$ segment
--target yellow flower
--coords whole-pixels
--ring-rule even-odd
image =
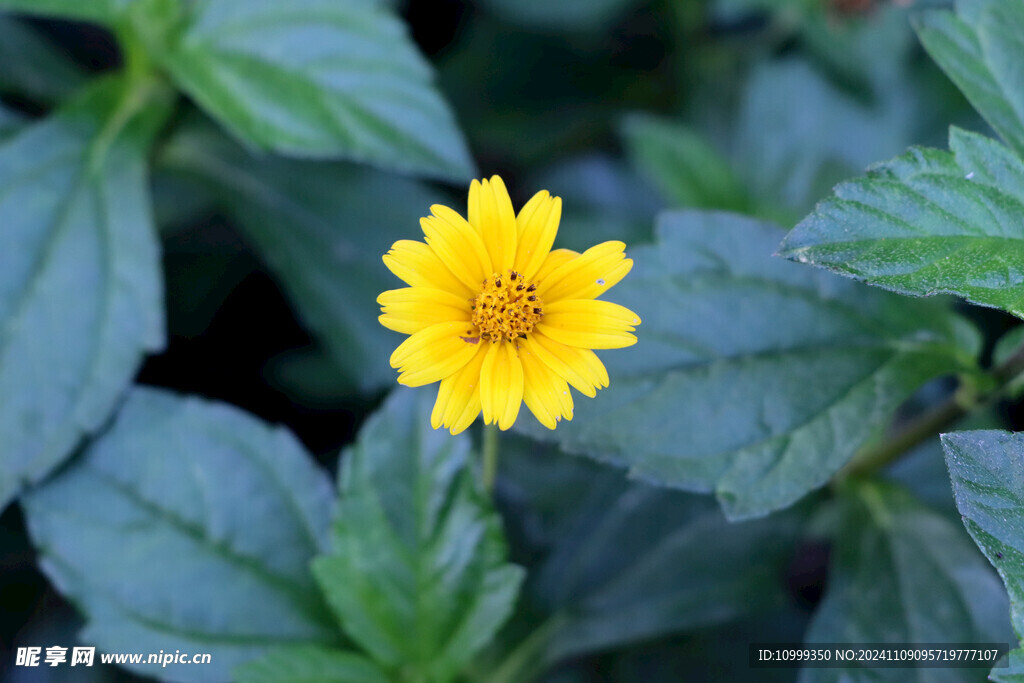
[[[622,348],[637,342],[633,332],[640,319],[632,310],[597,298],[623,278],[633,267],[622,242],[608,241],[580,253],[565,249],[551,250],[561,217],[561,200],[545,191],[538,192],[516,215],[504,183],[498,176],[471,183],[467,219],[442,204],[431,206],[431,216],[420,219],[426,242],[399,240],[383,258],[385,265],[410,287],[383,292],[376,300],[382,305],[381,325],[409,336],[391,355],[391,366],[400,370],[399,384],[419,386],[441,381],[431,420],[434,428],[447,427],[454,435],[466,429],[482,410],[486,422],[507,429],[514,424],[523,401],[544,426],[554,430],[559,420],[573,418],[573,404],[569,384],[590,398],[608,384],[608,373],[592,349]]]

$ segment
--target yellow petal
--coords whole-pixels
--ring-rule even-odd
[[[550,252],[542,263],[536,274],[533,277],[533,281],[539,284],[544,282],[550,274],[566,263],[581,255],[579,253],[568,249],[557,249]]]
[[[521,349],[528,349],[558,375],[564,378],[575,388],[588,397],[595,397],[597,389],[608,387],[609,381],[607,372],[603,364],[594,352],[588,349],[572,347],[553,340],[535,330],[526,339],[521,341]]]
[[[482,185],[480,180],[473,179],[470,186],[468,198],[467,213],[467,219],[471,226],[479,232],[481,232],[481,198],[480,196]]]
[[[524,387],[523,368],[514,345],[510,342],[499,342],[491,344],[484,359],[481,370],[480,387],[481,406],[486,424],[498,423],[499,429],[506,430],[514,424],[522,403]]]
[[[538,209],[549,205],[551,198],[549,192],[545,190],[541,190],[534,195],[520,210],[517,216],[517,228],[519,241],[521,242],[527,225],[533,220]]]
[[[523,401],[541,424],[550,429],[555,429],[561,417],[571,421],[573,413],[573,404],[567,382],[537,356],[534,349],[521,346],[519,352],[524,374],[524,388]]]
[[[615,303],[601,300],[583,299],[579,300],[560,300],[545,304],[544,317],[563,317],[578,318],[599,328],[612,327],[620,327],[632,331],[642,322],[637,314],[628,308]]]
[[[426,237],[426,241],[437,254],[450,271],[464,284],[472,290],[478,289],[481,282],[493,272],[490,259],[480,237],[464,218],[450,208],[439,205],[431,206],[432,216],[421,218],[420,223]]]
[[[431,423],[434,429],[448,428],[453,435],[463,432],[475,419],[481,410],[480,393],[480,374],[483,361],[488,347],[484,345],[478,345],[477,352],[459,371],[441,381],[438,396],[431,415]]]
[[[579,273],[577,279],[583,285],[573,288],[569,284],[570,277],[563,280],[563,285],[567,291],[557,291],[553,294],[549,293],[550,300],[565,299],[592,299],[600,296],[613,286],[619,282],[631,271],[634,264],[633,260],[619,257],[613,264],[597,264],[591,268],[589,273]],[[596,270],[604,273],[603,277],[592,278]],[[562,286],[556,289],[561,290]]]
[[[622,279],[632,269],[632,261],[624,257],[625,244],[617,241],[609,241],[592,247],[576,258],[566,262],[555,269],[539,284],[537,293],[546,304],[562,299],[590,299],[601,294]]]
[[[538,325],[537,329],[552,338],[564,344],[580,348],[599,349],[613,349],[629,347],[636,343],[637,339],[634,335],[626,333],[614,334],[607,334],[574,330],[552,328],[548,326]]]
[[[503,274],[513,266],[516,255],[518,233],[515,213],[507,190],[501,178],[495,174],[490,180],[472,181],[470,188],[468,206],[469,223],[474,227],[481,237],[490,256],[495,273]]]
[[[406,334],[412,334],[435,324],[448,321],[471,321],[471,305],[468,299],[444,290],[424,287],[410,287],[386,291],[378,296],[377,302],[382,305],[383,314],[379,318],[380,323],[389,329]]]
[[[410,336],[393,353],[390,360],[391,366],[400,370],[399,383],[409,386],[420,386],[438,381],[453,374],[464,366],[476,353],[479,341],[467,336],[474,333],[472,329],[466,322],[443,322],[428,327]]]
[[[636,337],[630,334],[641,321],[633,311],[614,303],[600,300],[564,300],[545,305],[543,317],[535,329],[554,340],[572,346],[593,349],[622,348],[636,343]]]
[[[426,287],[446,290],[467,297],[472,297],[475,290],[466,286],[448,269],[430,246],[422,242],[409,240],[400,240],[395,242],[390,251],[383,256],[383,261],[390,271],[412,287]]]
[[[551,198],[545,190],[536,194],[522,209],[517,217],[518,241],[514,270],[521,273],[528,282],[532,279],[548,256],[557,233],[561,214],[561,199],[557,197]]]

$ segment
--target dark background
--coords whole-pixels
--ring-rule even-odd
[[[618,112],[640,110],[682,117],[720,140],[728,134],[722,122],[735,110],[750,63],[812,52],[800,25],[787,27],[780,15],[745,2],[743,11],[713,11],[711,2],[637,2],[632,10],[593,31],[524,28],[472,3],[455,0],[409,0],[402,9],[418,46],[439,69],[440,85],[454,107],[483,174],[500,173],[507,181],[517,207],[536,187],[530,183],[541,166],[587,153],[620,160],[622,151],[615,123]],[[339,448],[352,440],[362,420],[377,406],[383,396],[358,396],[332,390],[329,381],[297,391],[289,374],[313,344],[275,282],[227,219],[214,211],[199,207],[191,221],[165,234],[163,263],[166,279],[169,340],[165,352],[148,359],[137,381],[226,401],[271,422],[287,424],[328,469],[334,467]],[[11,505],[0,517],[0,680],[45,680],[46,669],[13,671],[14,649],[18,644],[71,644],[80,622],[72,607],[53,591],[37,568],[18,505]],[[28,22],[90,72],[117,69],[120,59],[113,37],[97,27],[66,22],[34,20]],[[617,666],[640,671],[666,648],[703,650],[734,637],[726,626],[722,631],[649,643],[633,649],[627,659],[601,655],[575,665],[590,671],[593,681],[614,680]],[[807,543],[793,559],[786,577],[796,615],[807,616],[823,594],[829,549],[822,543]],[[935,87],[934,133],[923,129],[917,141],[941,145],[945,127],[951,120],[973,120],[965,104],[917,48],[908,59]],[[828,0],[820,9],[831,22],[870,21],[878,9],[872,0]],[[818,63],[844,93],[870,103],[873,94],[853,75],[820,59]],[[1011,324],[1004,315],[972,309],[971,314],[995,337]],[[4,103],[31,116],[46,115],[44,104],[7,94]],[[86,674],[104,680],[141,680],[111,667],[101,667]],[[1020,411],[1008,404],[1001,408],[1018,428],[1024,426]],[[787,206],[782,211],[797,218],[808,206]],[[850,171],[835,168],[825,187]],[[791,639],[799,640],[801,620],[797,617]],[[651,219],[660,199],[651,199]]]

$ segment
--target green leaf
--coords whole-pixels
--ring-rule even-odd
[[[522,421],[535,437],[559,441],[565,449],[630,467],[631,474],[658,484],[698,491],[715,491],[730,519],[756,517],[789,505],[827,481],[877,429],[885,426],[900,403],[927,380],[970,365],[979,345],[976,332],[942,306],[911,302],[770,257],[778,233],[772,226],[729,214],[682,212],[661,215],[657,245],[631,250],[636,268],[609,297],[635,311],[642,319],[635,348],[603,354],[612,383],[594,399],[578,399],[573,420],[551,432]]]
[[[0,104],[0,141],[3,141],[12,136],[17,132],[25,125],[26,121],[24,117]]]
[[[998,683],[1020,683],[1024,682],[1024,648],[1019,648],[1012,651],[993,669],[989,675],[989,679]]]
[[[145,352],[161,349],[164,338],[159,254],[149,206],[145,160],[151,138],[167,110],[154,105],[133,116],[124,106],[134,106],[118,81],[104,81],[52,117],[32,125],[0,147],[0,329],[0,508],[25,485],[42,479],[71,452],[82,435],[96,429],[105,419],[137,370]]]
[[[500,520],[487,500],[474,487],[468,466],[469,438],[432,430],[429,417],[432,400],[426,392],[398,389],[364,427],[355,446],[342,455],[339,505],[333,528],[333,552],[315,560],[312,569],[346,633],[385,667],[409,671],[418,680],[437,682],[452,680],[478,649],[487,644],[512,611],[523,575],[522,569],[505,563],[505,545]]]
[[[829,71],[835,81],[847,86],[847,91],[857,93],[870,99],[891,97],[909,89],[912,96],[927,100],[926,107],[935,107],[937,98],[925,96],[914,88],[921,75],[919,71],[910,71],[918,66],[915,51],[917,45],[908,17],[915,8],[895,3],[877,4],[865,12],[851,12],[838,20],[834,5],[818,2],[805,3],[805,14],[802,19],[798,39],[806,44],[807,51]]]
[[[271,387],[282,392],[301,405],[325,409],[350,409],[353,390],[346,377],[340,371],[327,353],[317,346],[307,346],[283,352],[269,359],[263,369],[263,376]]]
[[[936,435],[904,455],[883,470],[885,477],[904,487],[918,500],[959,524],[961,515],[957,509],[940,439]],[[953,428],[957,430],[970,430],[998,428],[1005,425],[1005,420],[996,404],[968,414],[954,423]],[[924,401],[923,405],[934,405],[948,397],[948,387],[942,392],[931,391],[936,382],[930,387],[926,387],[915,395],[914,401]]]
[[[522,553],[538,558],[529,569],[529,603],[555,625],[535,655],[536,666],[547,666],[565,658],[724,623],[786,602],[785,587],[778,579],[790,561],[800,531],[799,516],[787,513],[744,524],[729,524],[710,499],[637,482],[626,482],[617,470],[580,459],[559,457],[555,450],[523,439],[504,439],[502,443],[500,488],[505,505],[514,512],[509,518],[526,547]],[[536,629],[535,616],[529,622]]]
[[[1024,353],[1024,325],[1018,325],[999,338],[992,351],[992,365],[997,366],[1009,362],[1019,353]],[[1018,375],[1002,390],[1004,400],[1015,401],[1024,395],[1024,379]],[[988,426],[1000,426],[998,425],[975,425],[974,428],[980,428]]]
[[[200,229],[210,222],[210,217],[214,215],[215,205],[208,190],[197,183],[172,174],[157,166],[153,171],[151,184],[152,190],[153,211],[159,234],[164,240],[169,241],[195,230]],[[210,247],[191,243],[184,248],[190,248],[192,252],[201,252]],[[216,256],[223,256],[223,251],[229,251],[231,247],[216,244]],[[167,140],[161,142],[161,151],[167,147]],[[233,253],[241,250],[235,247]]]
[[[749,199],[726,160],[704,139],[696,132],[680,124],[647,114],[632,114],[623,120],[620,131],[632,162],[660,192],[662,196],[678,207],[713,208],[741,211],[749,209]]]
[[[476,172],[449,107],[434,86],[432,70],[417,51],[399,18],[377,1],[297,0],[285,3],[274,0],[198,0],[190,13],[190,19],[157,56],[178,83],[196,102],[249,145],[301,157],[352,159],[387,168],[451,180],[465,181]]]
[[[544,167],[563,154],[605,146],[610,121],[622,111],[623,102],[632,100],[638,90],[646,92],[645,79],[638,79],[636,70],[616,66],[597,35],[567,41],[564,35],[542,31],[510,30],[508,25],[482,11],[473,13],[471,20],[460,22],[457,37],[445,47],[437,63],[439,77],[465,129],[471,132],[474,152],[480,159],[500,159],[503,169],[531,169]],[[506,175],[507,183],[514,177]]]
[[[957,506],[968,531],[1002,577],[1010,596],[1012,621],[1018,638],[1024,637],[1024,434],[990,430],[953,432],[942,436]]]
[[[140,0],[0,0],[0,11],[7,10],[62,18],[103,22],[114,22],[130,4]]]
[[[651,217],[665,207],[652,189],[622,162],[600,154],[586,154],[561,161],[548,167],[520,185],[535,190],[546,189],[563,200],[562,214],[556,240],[558,248],[567,248],[582,252],[597,243],[609,240],[620,240],[630,244],[651,242],[653,233]]]
[[[992,358],[993,364],[997,365],[1002,364],[1010,360],[1024,345],[1024,325],[1018,325],[1007,332],[999,338],[992,352]]]
[[[933,11],[922,14],[917,29],[919,37],[929,53],[996,132],[1019,153],[1024,153],[1024,72],[1020,68],[1020,54],[1024,47],[1024,4],[1016,0],[979,0],[958,3],[958,14],[946,11]]]
[[[654,641],[604,655],[599,658],[578,660],[576,666],[581,673],[575,680],[581,683],[592,681],[592,672],[596,661],[606,679],[618,683],[650,683],[654,681],[727,681],[731,683],[794,683],[794,669],[750,668],[747,654],[750,643],[783,642],[799,642],[804,635],[807,619],[802,608],[794,603],[784,608],[751,618],[688,634],[684,637]]]
[[[418,219],[442,198],[438,193],[417,182],[350,165],[292,161],[273,157],[254,157],[207,126],[189,125],[165,147],[162,163],[165,169],[186,176],[215,196],[275,274],[304,322],[330,353],[338,368],[363,391],[374,390],[394,381],[395,375],[387,359],[402,337],[382,327],[377,319],[381,311],[375,299],[380,292],[401,286],[380,261],[395,240],[412,237],[418,228]]]
[[[85,74],[69,57],[61,53],[59,49],[23,23],[0,14],[0,64],[4,65],[0,72],[0,92],[20,94],[44,104],[50,104],[62,100],[80,87],[85,80]]]
[[[807,62],[793,57],[776,62],[763,63],[754,70],[740,106],[738,128],[735,134],[736,167],[746,185],[761,202],[787,209],[807,210],[836,183],[877,160],[898,153],[912,140],[912,127],[917,118],[907,99],[877,97],[873,106],[867,106],[837,88]]]
[[[960,519],[956,510],[948,475],[944,462],[941,445],[938,438],[934,437],[908,452],[890,466],[885,469],[886,479],[894,482],[903,487],[918,500],[932,509],[946,514],[952,519]]]
[[[791,231],[780,248],[780,254],[798,262],[824,267],[903,294],[926,296],[938,293],[956,294],[975,304],[999,308],[1024,317],[1024,285],[1019,266],[1024,256],[1024,162],[1010,150],[985,137],[953,128],[950,133],[950,152],[916,147],[901,157],[872,167],[866,176],[838,185],[834,194]]]
[[[847,489],[839,534],[833,546],[833,557],[827,593],[817,610],[806,637],[807,643],[936,643],[940,642],[981,643],[1006,642],[1010,634],[1006,617],[1006,596],[997,579],[958,527],[944,516],[931,511],[897,486],[873,482],[861,482]],[[808,668],[801,671],[800,683],[839,681],[854,683],[860,681],[976,681],[982,678],[977,669],[889,669],[872,666],[865,668]]]
[[[638,0],[561,0],[557,2],[548,2],[544,0],[483,0],[485,5],[502,18],[530,27],[568,31],[591,31],[603,28],[623,14],[634,5],[638,4]]]
[[[211,652],[213,663],[199,667],[173,664],[160,671],[144,664],[132,668],[140,674],[206,680],[227,680],[233,667],[262,654],[268,647],[294,642],[334,642],[340,639],[309,571],[309,561],[326,543],[332,494],[330,482],[290,432],[267,425],[232,406],[141,387],[131,393],[109,431],[88,446],[83,454],[51,481],[24,497],[29,531],[41,555],[40,564],[51,581],[83,611],[89,620],[81,640],[111,652]]]
[[[243,665],[235,670],[233,679],[239,683],[393,683],[393,678],[363,655],[331,649],[315,645],[295,645],[273,648],[263,658]]]

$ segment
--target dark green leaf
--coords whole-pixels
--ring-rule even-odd
[[[797,515],[785,514],[743,524],[729,524],[710,499],[637,482],[626,482],[618,470],[579,459],[559,458],[554,449],[520,439],[504,439],[501,451],[501,491],[506,503],[515,513],[510,520],[537,559],[530,569],[529,599],[554,625],[538,655],[538,666],[549,665],[561,659],[730,621],[759,610],[782,605],[787,599],[781,577],[792,555],[800,527]]]
[[[741,211],[749,209],[749,199],[726,160],[698,133],[680,124],[645,114],[634,114],[625,118],[620,129],[631,160],[668,201],[677,207],[714,208]]]
[[[877,3],[863,11],[854,6],[849,6],[852,11],[845,11],[833,3],[816,0],[714,0],[711,11],[713,19],[728,25],[759,18],[771,27],[768,33],[773,46],[787,39],[799,41],[800,50],[807,53],[837,81],[853,92],[864,95],[884,82],[902,81],[900,86],[913,85],[907,82],[908,53],[914,46],[914,38],[908,20],[909,11],[920,8],[922,4],[934,4],[937,0],[919,0],[912,9],[907,3]]]
[[[164,256],[163,260],[165,280],[168,292],[166,303],[168,334],[172,337],[199,338],[207,331],[222,312],[222,307],[235,291],[258,267],[255,260],[243,253],[219,253],[213,250],[205,251],[200,248],[190,252],[181,246],[191,238],[193,246],[201,240],[196,234],[203,232],[201,227],[184,235],[172,237],[164,242]],[[216,235],[216,231],[210,230],[205,233]]]
[[[1019,638],[1024,636],[1024,434],[994,431],[953,432],[942,437],[956,501],[968,531],[1002,577],[1010,596],[1013,624]]]
[[[578,31],[595,30],[603,27],[620,16],[632,6],[637,4],[639,0],[561,0],[557,2],[549,2],[545,0],[485,0],[484,3],[497,14],[504,18],[530,27]]]
[[[992,358],[993,364],[998,365],[1009,361],[1024,345],[1024,325],[1018,325],[999,338],[992,352]]]
[[[833,75],[834,79],[848,86],[848,90],[860,94],[872,93],[873,99],[890,97],[915,86],[914,79],[917,73],[910,73],[909,67],[914,66],[913,52],[917,42],[907,17],[913,9],[902,3],[880,3],[863,13],[852,12],[838,20],[833,6],[819,2],[804,2],[805,13],[800,30],[800,40],[806,41],[808,51]],[[934,98],[928,98],[927,107],[935,107]]]
[[[449,179],[468,180],[475,170],[451,112],[432,82],[433,74],[394,13],[375,0],[340,2],[333,0],[199,0],[191,11],[189,23],[157,55],[181,87],[232,132],[251,145],[301,157],[353,159],[392,169]]]
[[[826,482],[876,430],[885,425],[901,402],[927,380],[971,364],[979,343],[975,332],[943,306],[904,300],[778,260],[770,256],[778,232],[771,226],[728,214],[684,212],[663,214],[658,227],[659,244],[630,251],[637,266],[609,297],[639,313],[638,346],[604,354],[612,384],[595,399],[578,399],[573,420],[551,433],[538,427],[531,432],[541,438],[558,440],[566,449],[629,466],[633,475],[656,483],[698,491],[715,491],[730,519],[753,517],[787,506]]]
[[[195,229],[209,223],[209,219],[214,213],[215,204],[208,189],[202,184],[179,175],[167,172],[158,166],[154,171],[152,179],[153,211],[158,230],[164,239],[172,239],[191,228]],[[193,252],[201,252],[211,247],[204,244],[192,244]]]
[[[843,183],[787,236],[780,249],[781,255],[800,262],[820,266],[905,294],[924,296],[939,293],[953,293],[977,304],[999,308],[1024,317],[1024,274],[1019,265],[1024,259],[1024,162],[1010,150],[985,137],[953,128],[949,134],[952,153],[917,147],[902,156],[869,169],[868,176]]]
[[[85,81],[85,75],[79,67],[58,49],[22,22],[0,15],[0,63],[3,67],[0,71],[0,92],[21,94],[39,102],[47,104],[58,101],[69,95]]]
[[[753,72],[741,105],[738,130],[736,134],[737,168],[746,184],[760,201],[785,208],[805,211],[838,181],[861,170],[870,163],[897,153],[911,141],[911,127],[916,121],[906,100],[881,100],[871,107],[854,99],[833,85],[807,62],[792,58],[761,65]]]
[[[675,638],[652,641],[590,659],[574,660],[581,675],[574,680],[580,683],[592,683],[594,667],[599,667],[604,680],[616,683],[644,683],[697,681],[739,683],[794,683],[794,669],[750,668],[747,652],[750,643],[781,642],[800,642],[806,629],[807,615],[799,606],[794,604],[754,617],[686,634]]]
[[[103,22],[112,22],[131,4],[140,0],[0,0],[0,10],[7,10],[42,15],[48,15],[65,18]]]
[[[393,683],[394,679],[363,655],[331,649],[315,645],[294,645],[272,649],[261,659],[241,666],[235,670],[233,679],[239,683]]]
[[[308,569],[309,561],[326,543],[332,493],[328,479],[289,432],[267,425],[229,405],[182,397],[157,389],[137,388],[131,393],[111,428],[55,479],[24,497],[30,533],[41,554],[40,565],[59,590],[77,604],[89,619],[82,641],[112,652],[211,652],[212,664],[201,666],[173,665],[157,670],[144,664],[133,668],[141,674],[178,678],[227,679],[233,667],[262,654],[269,647],[290,642],[333,642],[339,638]]]
[[[0,104],[0,141],[7,139],[17,132],[25,125],[26,121],[22,116]]]
[[[951,519],[958,520],[959,514],[956,509],[939,439],[934,437],[906,454],[885,470],[886,478],[904,487],[919,500],[934,510],[944,513]]]
[[[999,135],[1019,153],[1024,153],[1024,73],[1020,68],[1020,55],[1024,45],[1024,5],[1017,0],[978,0],[958,3],[958,15],[945,11],[933,11],[922,14],[918,27],[918,34],[929,53],[967,97],[971,103]]]
[[[805,0],[714,0],[712,4],[714,14],[732,21],[737,21],[752,13],[768,11],[770,10],[779,15],[790,17],[799,17],[815,5]]]
[[[904,487],[921,502],[959,524],[961,515],[957,509],[940,439],[936,435],[914,449],[906,453],[884,470],[885,477]],[[1005,425],[1005,420],[997,406],[991,404],[988,408],[967,414],[952,426],[957,430],[970,430],[1000,428]],[[946,386],[944,391],[934,391],[935,382],[916,393],[913,401],[924,402],[917,408],[932,407],[949,397],[950,387]],[[903,425],[897,424],[896,429],[900,429]]]
[[[286,394],[302,405],[325,409],[349,408],[354,390],[347,377],[340,372],[330,356],[316,345],[289,350],[270,358],[264,367],[263,376],[272,387]]]
[[[478,649],[486,645],[511,613],[523,574],[520,568],[505,563],[505,545],[500,520],[487,500],[475,490],[468,466],[469,438],[431,429],[429,417],[432,400],[426,393],[399,388],[362,430],[356,445],[342,455],[339,505],[333,528],[333,553],[315,559],[312,569],[346,633],[382,665],[411,672],[416,680],[439,682],[452,680]]]
[[[1024,326],[1019,326],[1012,329],[1001,337],[997,342],[992,352],[993,365],[1000,365],[1009,361],[1019,353],[1024,353]],[[1002,390],[1003,398],[1009,401],[1017,401],[1024,393],[1024,379],[1019,374]],[[975,425],[974,428],[994,427],[1005,426],[999,423],[992,425]]]
[[[438,193],[417,182],[350,165],[292,161],[271,157],[255,157],[205,126],[189,126],[165,148],[164,167],[199,181],[226,209],[281,282],[297,311],[351,382],[364,390],[373,390],[395,380],[387,358],[402,338],[379,325],[378,293],[401,286],[380,261],[395,240],[415,237],[419,218],[441,199]]]
[[[807,643],[936,643],[941,642],[974,643],[1006,642],[1010,635],[1006,615],[1006,596],[997,579],[955,523],[925,507],[900,488],[887,484],[868,482],[852,485],[846,492],[840,532],[833,546],[833,559],[826,597],[820,604],[806,636]],[[981,681],[984,676],[978,669],[936,668],[907,669],[879,668],[872,663],[866,668],[807,668],[801,672],[800,682],[917,681]]]
[[[1024,682],[1024,649],[1019,648],[1010,652],[1007,658],[994,668],[989,675],[989,679],[998,683],[1020,683]]]
[[[151,136],[167,110],[154,106],[131,118],[125,110],[121,83],[106,80],[54,116],[30,126],[0,147],[0,354],[0,508],[27,483],[39,481],[69,453],[82,435],[99,427],[135,373],[145,352],[160,349],[164,338],[159,256],[148,199],[145,157]]]
[[[603,155],[592,154],[571,158],[548,167],[522,184],[532,191],[546,189],[563,200],[562,216],[556,240],[556,247],[583,251],[597,243],[609,240],[621,240],[631,245],[652,240],[652,217],[665,206],[655,192],[623,163]]]
[[[612,119],[622,112],[622,102],[635,100],[636,90],[655,90],[632,69],[614,66],[609,50],[612,46],[596,35],[567,40],[564,35],[539,31],[510,30],[508,25],[482,11],[473,13],[471,20],[460,22],[456,38],[446,45],[438,61],[439,78],[469,136],[477,158],[495,161],[508,168],[541,168],[566,152],[593,151],[595,145],[603,146]],[[444,32],[425,31],[426,40],[443,40]],[[507,174],[505,179],[513,193],[518,179]],[[591,43],[586,49],[580,43]]]
[[[992,352],[992,363],[997,366],[1008,362],[1019,353],[1024,353],[1024,326],[1017,326],[999,338]],[[1018,375],[1003,389],[1003,397],[1007,400],[1014,401],[1024,395],[1024,379]],[[997,424],[995,425],[976,425],[972,428],[980,428],[1004,425]]]

